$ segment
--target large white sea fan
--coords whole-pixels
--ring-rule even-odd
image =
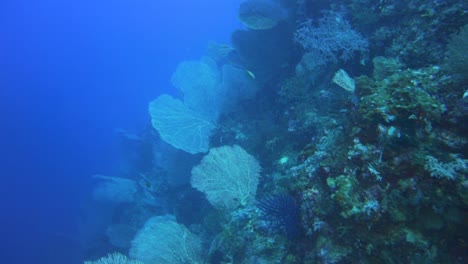
[[[185,151],[192,154],[203,152],[207,152],[209,148],[209,141],[212,131],[216,126],[210,119],[202,114],[192,110],[179,100],[175,99],[168,95],[162,95],[150,103],[149,108],[149,112],[151,116],[152,125],[159,133],[162,139],[174,147]]]
[[[148,264],[193,264],[202,263],[201,258],[201,240],[187,229],[184,225],[179,224],[166,216],[158,216],[149,219],[133,240],[129,255],[133,258]]]
[[[190,109],[207,117],[212,121],[216,121],[219,115],[219,111],[222,101],[225,97],[225,92],[220,84],[220,74],[214,61],[207,57],[205,57],[198,61],[184,61],[179,64],[171,79],[172,84],[183,93],[183,103]]]
[[[201,163],[192,169],[192,174],[191,185],[195,188],[204,193],[209,202],[216,208],[232,210],[240,206],[244,206],[252,202],[255,198],[261,168],[256,159],[239,146],[235,145],[233,146],[224,146],[210,149],[210,152],[202,159]]]
[[[116,252],[116,253],[109,254],[107,257],[103,257],[95,261],[85,261],[84,264],[145,264],[141,262],[136,260],[132,260],[128,258],[120,253]]]

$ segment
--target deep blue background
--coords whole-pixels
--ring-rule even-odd
[[[203,53],[207,42],[211,40],[228,42],[231,31],[240,26],[236,18],[237,0],[174,0],[168,1],[150,0],[82,0],[78,1],[40,0],[0,2],[0,174],[1,178],[0,187],[0,263],[47,263],[42,259],[51,252],[70,258],[77,249],[78,225],[80,218],[80,206],[89,189],[89,177],[95,173],[110,173],[116,166],[116,151],[113,132],[117,127],[136,132],[148,125],[147,103],[159,94],[170,89],[170,77],[179,61],[199,58]]]

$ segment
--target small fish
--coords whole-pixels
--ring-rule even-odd
[[[147,188],[151,188],[151,184],[152,186],[151,182],[147,181],[146,180],[145,184]]]
[[[254,73],[248,70],[245,70],[248,75],[253,79],[256,79],[256,77]]]

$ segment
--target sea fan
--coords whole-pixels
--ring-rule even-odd
[[[262,211],[264,216],[267,221],[271,222],[273,227],[283,229],[290,240],[294,240],[299,236],[301,232],[300,217],[300,211],[299,207],[291,196],[282,194],[272,195],[273,196],[266,197],[257,202],[257,207]]]

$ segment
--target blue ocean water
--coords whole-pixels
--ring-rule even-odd
[[[0,58],[1,161],[1,193],[0,258],[2,263],[83,263],[79,239],[79,223],[83,216],[81,206],[90,188],[90,176],[95,173],[112,173],[117,167],[118,157],[114,130],[119,128],[136,132],[148,125],[147,106],[150,100],[170,88],[170,77],[180,60],[200,58],[208,41],[228,42],[232,30],[240,26],[236,16],[237,4],[233,1],[124,1],[94,1],[20,0],[0,3]]]

